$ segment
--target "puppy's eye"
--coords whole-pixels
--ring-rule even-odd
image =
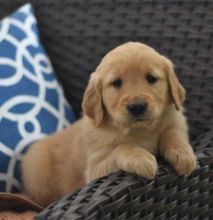
[[[112,82],[112,86],[114,86],[116,88],[120,88],[122,84],[122,80],[121,79],[117,79]]]
[[[157,82],[157,78],[151,74],[148,74],[146,78],[149,83],[149,84],[153,84]]]

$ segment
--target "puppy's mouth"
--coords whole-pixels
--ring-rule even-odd
[[[130,120],[134,123],[146,121],[150,120],[147,118],[137,118]]]

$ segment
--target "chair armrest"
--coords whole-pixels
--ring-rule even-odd
[[[84,219],[93,220],[109,220],[113,219],[120,220],[128,219],[163,220],[168,219],[172,220],[179,219],[211,219],[213,216],[213,132],[209,132],[196,139],[193,143],[198,160],[197,168],[190,177],[179,177],[173,169],[161,159],[159,165],[159,171],[155,180],[151,181],[139,176],[122,172],[117,172],[105,177],[96,180],[92,182],[76,192],[72,194],[64,196],[61,200],[53,203],[49,206],[37,216],[36,220],[54,220],[59,219],[63,220],[67,219],[78,220]]]

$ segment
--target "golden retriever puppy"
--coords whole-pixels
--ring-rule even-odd
[[[59,133],[49,136],[34,144],[29,150],[23,160],[22,168],[23,174],[23,182],[26,190],[33,198],[37,202],[45,206],[65,194],[73,191],[94,179],[118,170],[122,170],[140,175],[146,178],[154,179],[158,168],[155,156],[158,152],[174,167],[179,175],[188,175],[195,169],[196,159],[188,139],[186,120],[182,112],[181,106],[185,97],[185,92],[175,74],[171,61],[145,44],[134,42],[129,42],[114,49],[105,56],[91,77],[83,99],[83,117],[74,124]]]

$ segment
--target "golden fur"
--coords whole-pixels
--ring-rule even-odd
[[[196,165],[196,158],[188,141],[187,126],[181,107],[185,97],[185,92],[175,74],[171,61],[145,44],[129,42],[116,48],[107,54],[103,59],[91,77],[83,99],[83,108],[84,114],[82,118],[68,128],[58,133],[47,137],[33,145],[24,157],[22,166],[23,172],[23,182],[26,190],[39,204],[46,205],[63,195],[73,191],[94,179],[118,170],[122,170],[144,176],[147,178],[154,178],[157,170],[157,163],[154,155],[160,152],[165,159],[171,163],[179,175],[189,175],[194,169]],[[146,116],[143,120],[133,121],[129,115],[127,109],[127,104],[141,101],[145,101],[148,105]],[[150,72],[158,79],[156,83],[152,85],[148,83],[146,77]],[[112,81],[118,78],[123,80],[120,88],[116,88],[112,86]]]

